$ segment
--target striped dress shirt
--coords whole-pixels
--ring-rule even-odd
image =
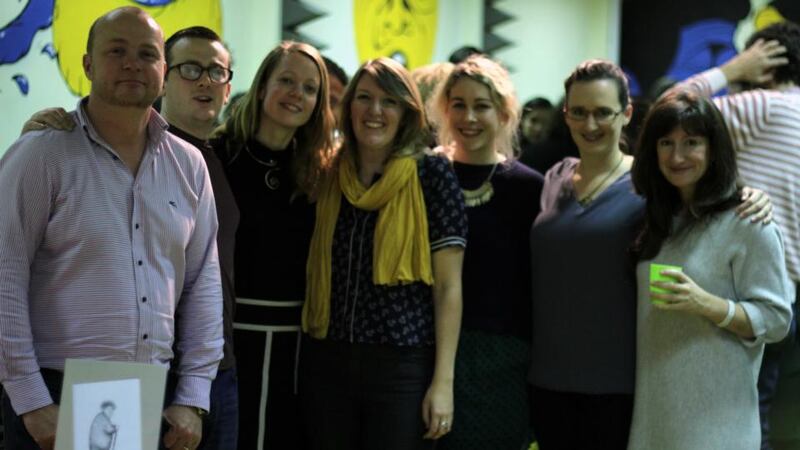
[[[147,128],[147,145],[135,177],[116,152],[94,131],[81,102],[71,115],[78,125],[71,131],[46,130],[28,133],[17,140],[0,160],[0,358],[0,379],[18,415],[53,403],[40,373],[40,368],[63,369],[66,358],[140,362],[168,366],[173,358],[173,342],[180,357],[174,370],[179,378],[173,403],[209,409],[209,391],[223,350],[221,285],[216,243],[217,221],[212,190],[205,163],[198,150],[166,132],[167,123],[153,110]]]
[[[795,87],[784,91],[766,90],[759,89],[735,94],[716,97],[713,101],[724,118],[736,149],[740,177],[746,185],[760,189],[769,194],[774,207],[774,218],[783,235],[786,251],[787,268],[793,281],[800,282],[800,88]],[[727,86],[726,77],[720,69],[714,68],[694,76],[678,85],[677,89],[686,89],[708,97]]]

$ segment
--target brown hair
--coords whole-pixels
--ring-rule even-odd
[[[392,146],[392,155],[419,155],[425,147],[421,143],[425,136],[426,126],[424,107],[419,92],[408,71],[397,62],[389,58],[382,57],[365,62],[358,70],[349,84],[342,100],[342,130],[344,138],[344,148],[349,148],[357,150],[357,143],[352,124],[352,115],[351,106],[354,99],[357,86],[363,76],[369,76],[373,78],[381,89],[391,96],[396,97],[405,110]]]
[[[250,88],[244,96],[233,114],[217,131],[216,135],[225,135],[228,155],[232,159],[247,142],[255,139],[260,125],[262,110],[260,95],[265,89],[269,78],[286,55],[293,53],[298,53],[312,60],[318,69],[320,76],[320,87],[314,109],[308,121],[294,132],[295,147],[292,160],[292,169],[296,186],[301,191],[314,198],[319,185],[320,178],[330,162],[333,149],[332,132],[334,125],[334,118],[329,106],[329,77],[324,61],[316,48],[308,44],[291,41],[283,41],[266,56],[259,67]]]

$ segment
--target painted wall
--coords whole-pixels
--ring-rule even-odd
[[[592,56],[616,59],[618,44],[619,0],[505,0],[497,2],[497,7],[514,15],[514,19],[498,27],[496,33],[518,44],[496,54],[514,68],[513,75],[521,101],[533,95],[544,95],[554,101],[560,97],[562,80],[577,62]],[[30,115],[44,107],[57,106],[73,109],[79,99],[62,76],[55,54],[64,55],[68,53],[63,47],[52,46],[72,36],[77,45],[70,55],[70,61],[76,61],[68,78],[75,79],[88,27],[73,22],[71,34],[58,34],[58,26],[44,27],[33,35],[30,50],[16,62],[0,65],[0,106],[4,119],[0,123],[0,155],[16,139],[24,122]],[[167,18],[168,13],[152,12],[169,34],[182,17],[175,11],[183,7],[197,15],[198,4],[215,12],[209,23],[217,23],[234,56],[233,93],[247,89],[263,57],[281,39],[281,0],[147,0],[151,3],[167,3],[174,18]],[[305,0],[327,15],[299,27],[298,31],[329,46],[322,51],[352,74],[363,59],[359,54],[357,34],[366,27],[356,27],[356,10],[376,0]],[[483,0],[418,0],[411,3],[415,8],[435,9],[435,26],[423,25],[434,37],[430,52],[432,61],[445,60],[452,51],[462,45],[481,46],[483,33]],[[29,4],[48,6],[62,17],[77,10],[84,14],[89,5],[97,9],[101,3],[107,9],[126,4],[136,4],[135,0],[6,0],[0,3],[0,30],[19,16]],[[25,76],[25,91],[18,81]],[[0,45],[7,47],[6,42],[0,34]],[[1,48],[0,56],[8,49]],[[76,15],[75,21],[84,20]],[[162,23],[165,17],[170,23]]]

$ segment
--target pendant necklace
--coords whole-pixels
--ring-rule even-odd
[[[606,174],[602,180],[593,188],[591,192],[581,198],[577,200],[580,205],[585,207],[593,200],[595,195],[600,189],[611,177],[617,170],[620,166],[624,159],[624,156],[620,156],[619,160],[611,171]]]
[[[277,190],[280,186],[280,180],[278,177],[278,173],[281,169],[278,165],[277,161],[273,159],[269,159],[265,161],[255,156],[253,152],[249,148],[249,146],[245,144],[245,149],[252,159],[268,168],[264,176],[264,182],[267,188],[271,190]]]
[[[475,189],[469,189],[461,188],[464,197],[465,205],[468,207],[476,207],[487,203],[492,198],[494,191],[491,181],[499,162],[496,162],[492,168],[486,180],[479,186]]]

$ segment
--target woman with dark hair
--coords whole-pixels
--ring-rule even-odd
[[[400,64],[386,57],[366,62],[353,77],[342,101],[343,146],[318,196],[315,227],[308,259],[308,288],[302,318],[305,337],[301,359],[300,384],[306,431],[312,449],[431,449],[434,440],[447,433],[452,423],[454,363],[461,316],[461,270],[466,231],[463,197],[447,159],[424,154],[420,143],[426,124],[422,101],[408,73]]]
[[[532,302],[532,341],[529,380],[532,385],[532,416],[535,434],[542,450],[585,448],[624,449],[627,445],[633,405],[636,329],[636,282],[629,251],[640,229],[645,209],[644,200],[634,192],[630,172],[634,158],[622,152],[620,142],[623,128],[630,120],[632,111],[626,77],[619,67],[607,61],[591,60],[580,64],[565,81],[566,95],[563,114],[581,158],[566,158],[547,172],[541,200],[541,211],[531,230]],[[756,195],[747,194],[745,205],[755,204],[756,217],[762,218],[763,192]]]
[[[229,120],[218,129],[213,145],[225,165],[226,174],[240,210],[241,218],[236,237],[235,260],[235,281],[237,300],[234,335],[240,391],[240,448],[301,448],[303,439],[296,385],[296,371],[300,337],[300,314],[305,292],[305,264],[314,222],[314,207],[311,202],[317,195],[320,176],[331,162],[333,117],[328,104],[328,73],[319,52],[308,44],[285,41],[273,49],[263,60],[249,89]]]
[[[734,208],[741,203],[735,152],[721,115],[709,99],[679,90],[657,101],[646,120],[632,171],[633,184],[646,201],[645,222],[634,248],[638,261],[637,358],[635,405],[629,449],[752,449],[760,447],[760,432],[757,381],[764,343],[780,341],[788,332],[794,291],[786,270],[782,238],[776,224],[756,225],[739,220]],[[677,267],[652,275],[650,263],[667,264]],[[656,281],[659,276],[673,280]]]

